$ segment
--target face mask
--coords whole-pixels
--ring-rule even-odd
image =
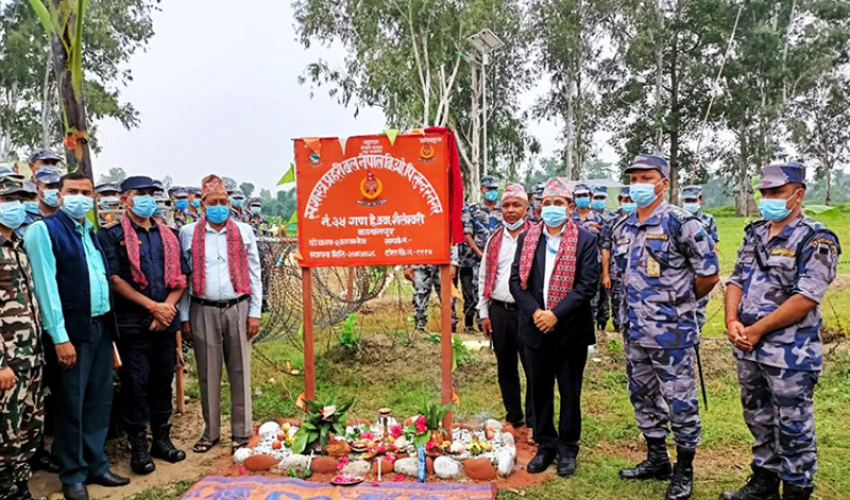
[[[118,205],[120,202],[119,198],[112,196],[108,196],[110,197],[104,197],[100,199],[99,204],[100,207],[108,207]]]
[[[562,225],[566,220],[567,216],[566,211],[566,207],[550,205],[551,206],[544,206],[542,210],[541,216],[546,226],[555,227]]]
[[[230,199],[232,206],[236,208],[240,208],[242,207],[244,203],[244,199],[231,197]]]
[[[684,203],[682,208],[692,214],[696,214],[700,210],[701,206],[699,203]]]
[[[93,198],[83,195],[65,195],[63,197],[62,210],[73,219],[78,220],[84,218],[88,212],[92,210],[94,203]]]
[[[42,199],[46,205],[54,208],[58,207],[60,203],[58,196],[59,193],[58,189],[48,189],[43,191],[43,197]]]
[[[200,208],[201,204],[201,201],[198,199],[194,199],[191,203],[194,208]]]
[[[765,219],[772,222],[778,222],[790,216],[791,210],[787,208],[787,203],[791,199],[771,199],[761,198],[759,204],[759,209],[762,216]]]
[[[652,204],[657,199],[657,195],[655,192],[655,184],[638,183],[630,185],[630,197],[639,207],[644,208]]]
[[[490,190],[485,192],[484,196],[485,200],[492,202],[496,201],[498,198],[499,194],[497,190]]]
[[[510,224],[503,220],[502,224],[503,222],[504,227],[510,231],[514,231],[518,229],[524,225],[525,221],[525,220],[521,218],[514,223]]]
[[[26,212],[23,204],[19,201],[14,201],[12,202],[0,203],[0,224],[1,224],[11,229],[17,229],[23,222],[26,216]]]
[[[133,205],[131,208],[132,212],[139,217],[145,219],[150,218],[157,210],[156,200],[150,195],[133,196]]]
[[[585,209],[589,207],[591,203],[591,201],[589,197],[583,196],[581,197],[577,197],[575,201],[578,208]]]
[[[187,199],[177,199],[175,202],[175,206],[178,210],[183,211],[185,211],[188,207],[189,203]]]
[[[628,203],[621,204],[621,208],[626,214],[630,214],[635,211],[637,207],[636,203],[632,202]]]
[[[27,213],[34,215],[40,215],[40,212],[38,202],[34,201],[29,201],[24,203],[24,206]]]
[[[592,203],[592,208],[597,211],[601,211],[605,209],[607,204],[606,200],[593,200]]]
[[[206,210],[206,218],[214,224],[221,224],[225,222],[228,218],[230,214],[230,208],[224,205],[216,205],[214,206],[207,206],[205,210]]]
[[[257,206],[252,206],[250,209],[251,213],[254,215],[259,215],[261,212],[261,207]]]

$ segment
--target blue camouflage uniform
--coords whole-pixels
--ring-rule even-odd
[[[702,187],[692,185],[684,188],[682,197],[683,203],[683,207],[698,219],[703,225],[716,245],[720,240],[715,218],[710,214],[703,212],[701,209],[699,200],[702,195]],[[707,321],[706,309],[711,297],[708,295],[698,301],[697,316],[697,320],[701,330]]]
[[[597,242],[600,252],[600,261],[601,263],[602,234],[606,222],[603,215],[588,207],[588,210],[584,216],[579,213],[579,209],[573,210],[572,215],[573,222],[593,233],[597,238]],[[601,307],[602,295],[601,291],[603,287],[599,287],[596,294],[591,301],[591,307],[592,315],[595,321],[599,314],[599,310]],[[577,198],[586,196],[589,200],[592,193],[590,187],[584,184],[577,184],[574,189],[574,196]]]
[[[612,236],[612,276],[623,299],[619,304],[619,323],[624,326],[624,335],[629,393],[639,428],[647,438],[666,439],[670,423],[678,448],[693,451],[699,443],[701,430],[694,365],[695,348],[699,343],[699,329],[695,317],[696,301],[694,290],[696,277],[710,277],[719,274],[719,264],[711,239],[697,219],[681,209],[662,201],[645,221],[640,222],[636,211],[615,225]],[[648,157],[660,163],[646,163],[640,155],[627,171],[655,168],[667,176],[670,168],[664,159]]]
[[[482,203],[467,205],[462,214],[462,222],[465,235],[471,235],[479,249],[483,252],[490,237],[501,225],[501,205],[497,200],[492,210]],[[477,319],[480,328],[480,318],[476,319],[477,313],[478,292],[477,288],[480,259],[468,245],[464,244],[459,248],[458,255],[460,266],[459,274],[464,300],[465,327],[470,330]],[[493,189],[499,187],[496,179],[491,176],[484,176],[481,181],[482,188]]]
[[[15,231],[15,232],[22,240],[25,235],[26,231],[31,224],[43,218],[39,210],[38,201],[29,201],[24,202],[26,214],[24,221]],[[37,196],[37,190],[35,184],[30,181],[25,181],[23,184],[23,191],[28,195],[33,195]]]
[[[821,320],[820,304],[829,285],[834,279],[841,249],[836,235],[824,225],[801,214],[786,224],[777,235],[769,237],[770,223],[763,219],[746,226],[744,240],[738,252],[735,266],[727,284],[742,289],[743,295],[737,309],[737,319],[745,326],[752,325],[769,315],[794,295],[798,294],[818,304],[800,321],[785,328],[765,334],[749,353],[735,348],[744,418],[755,440],[753,447],[753,467],[767,470],[789,483],[805,488],[813,488],[813,476],[818,467],[814,423],[813,394],[822,367]],[[766,166],[757,189],[778,187],[791,182],[805,184],[805,168],[798,163]]]
[[[613,245],[613,230],[619,222],[628,216],[628,213],[624,211],[621,206],[617,211],[612,212],[612,216],[608,223],[604,226],[601,234],[600,243],[603,251],[609,252],[609,276],[611,280],[611,287],[608,292],[610,296],[611,305],[610,305],[612,325],[615,331],[620,331],[622,327],[620,322],[618,313],[622,299],[616,275],[613,268],[614,264],[612,251]],[[621,188],[618,198],[621,201],[629,196],[629,187],[626,186]]]
[[[609,233],[619,218],[617,213],[606,208],[608,193],[606,186],[595,186],[592,188],[593,199],[592,204],[593,212],[601,216],[603,221],[603,224],[597,240],[602,250],[606,247],[604,240],[606,233]],[[610,290],[600,285],[598,292],[598,301],[595,319],[598,330],[604,330],[610,318],[610,313],[611,309],[609,304]]]

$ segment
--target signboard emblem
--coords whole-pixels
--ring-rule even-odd
[[[379,198],[383,190],[383,184],[380,179],[378,179],[372,171],[367,171],[365,177],[360,184],[360,191],[364,198],[364,199],[356,201],[358,204],[366,206],[378,206],[386,203],[388,201]]]
[[[317,166],[321,163],[321,159],[319,155],[315,152],[311,152],[309,156],[309,161],[312,166]]]
[[[426,162],[435,161],[434,155],[435,157],[435,149],[429,143],[425,143],[422,147],[420,151],[420,160]]]

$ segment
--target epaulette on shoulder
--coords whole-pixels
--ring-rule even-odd
[[[753,230],[768,223],[768,221],[764,219],[757,219],[747,223],[744,229],[745,234],[749,232],[751,230]]]
[[[690,219],[697,219],[694,215],[678,206],[669,205],[668,214],[680,224]]]

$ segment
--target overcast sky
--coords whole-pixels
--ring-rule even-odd
[[[171,175],[176,185],[198,185],[203,175],[213,172],[268,188],[274,186],[292,160],[292,138],[307,136],[343,136],[380,132],[384,127],[384,117],[380,109],[365,109],[355,119],[353,108],[344,108],[328,97],[325,88],[317,89],[311,99],[311,87],[297,82],[307,64],[320,56],[332,61],[342,62],[343,50],[304,49],[295,38],[291,5],[288,0],[252,0],[237,8],[225,8],[226,3],[207,0],[171,0],[162,3],[163,10],[154,16],[155,34],[147,51],[136,54],[130,63],[135,79],[122,92],[122,98],[132,103],[141,113],[141,127],[128,131],[113,121],[101,122],[99,132],[103,152],[95,159],[95,178],[113,167],[123,167],[128,174],[145,174],[160,178]],[[553,122],[529,123],[531,133],[542,143],[546,155],[557,149],[558,126]],[[527,106],[546,88],[538,88],[522,98]]]

